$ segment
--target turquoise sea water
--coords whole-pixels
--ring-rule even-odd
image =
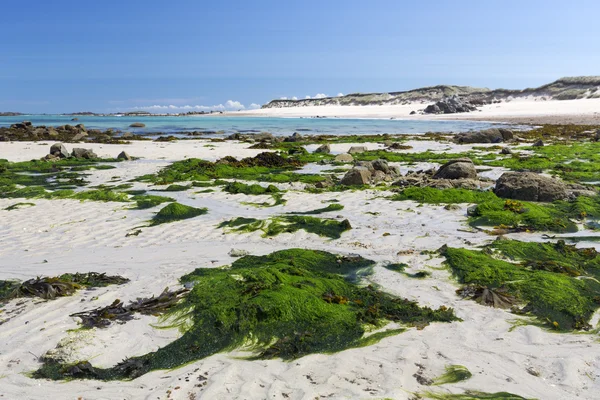
[[[332,134],[336,135],[359,134],[380,134],[387,133],[392,134],[438,132],[460,132],[483,129],[493,126],[499,126],[490,123],[469,121],[434,121],[412,120],[368,119],[307,118],[234,117],[212,116],[178,117],[158,116],[154,117],[108,116],[77,116],[78,121],[70,121],[74,116],[48,115],[20,115],[22,116],[0,117],[0,127],[23,121],[30,121],[35,125],[57,126],[68,124],[83,124],[89,129],[113,129],[138,133],[182,133],[194,131],[202,131],[216,135],[239,132],[246,133],[261,132],[265,131],[278,135],[289,135],[295,132],[299,132],[303,134]],[[130,123],[141,122],[145,124],[146,128],[129,128]]]

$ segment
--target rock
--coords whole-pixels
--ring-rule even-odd
[[[62,158],[67,158],[70,156],[69,152],[65,146],[61,143],[56,143],[51,146],[49,154],[55,156]]]
[[[275,141],[275,138],[271,133],[267,132],[262,132],[255,135],[254,134],[254,139],[261,142],[271,142]]]
[[[81,131],[84,131],[85,133],[86,129],[85,126],[82,124],[78,124],[74,127],[77,129]]]
[[[376,172],[372,162],[368,161],[358,161],[356,162],[355,163],[355,167],[362,167],[367,169],[372,173]]]
[[[380,159],[379,159],[372,162],[372,165],[375,170],[384,172],[386,174],[390,173],[390,168],[386,160]]]
[[[478,205],[472,205],[467,208],[467,216],[473,217],[478,215]]]
[[[544,145],[544,143],[541,139],[537,141],[531,146],[536,147],[543,147]]]
[[[284,139],[284,142],[300,142],[304,140],[304,137],[300,134],[296,132],[294,134]]]
[[[135,128],[144,128],[146,125],[144,123],[136,122],[134,123],[133,123],[128,127]]]
[[[449,97],[446,97],[432,105],[427,106],[424,111],[424,113],[429,114],[446,114],[468,112],[477,110],[477,108],[469,102],[462,100],[458,95],[454,95]]]
[[[392,178],[384,173],[384,172],[379,170],[375,170],[371,177],[372,181],[375,183],[383,181],[391,181]]]
[[[355,167],[348,171],[342,179],[340,183],[343,185],[351,186],[354,185],[366,185],[370,183],[370,179],[372,174],[367,168],[363,167]]]
[[[470,179],[477,179],[477,172],[473,163],[470,159],[466,158],[461,158],[459,159],[451,160],[440,167],[433,177],[435,179],[459,179],[463,178]]]
[[[494,191],[497,196],[504,198],[527,201],[553,202],[551,201],[566,199],[568,196],[567,186],[561,181],[535,173],[529,172],[506,172],[497,181]]]
[[[250,255],[250,252],[246,250],[240,249],[231,249],[228,254],[229,256],[234,257],[242,257]]]
[[[334,162],[341,163],[346,163],[353,162],[354,160],[353,156],[349,154],[345,153],[337,155],[334,159]]]
[[[124,132],[121,137],[124,139],[126,139],[134,137],[134,134],[131,132]]]
[[[72,156],[79,159],[95,159],[100,158],[90,149],[78,148],[74,148],[72,152]]]
[[[508,147],[504,147],[503,149],[502,147],[501,154],[503,154],[508,155],[513,154],[512,150]]]
[[[331,187],[335,185],[335,183],[331,177],[331,176],[328,175],[324,180],[316,183],[315,186],[317,188],[327,188]]]
[[[457,211],[461,210],[461,207],[459,205],[455,204],[448,204],[444,206],[445,211],[446,210],[453,211]]]
[[[132,159],[132,157],[128,155],[129,154],[124,151],[122,151],[117,157],[118,160],[122,160],[131,161]]]
[[[322,145],[315,150],[314,153],[319,153],[328,154],[331,152],[330,145],[326,144],[325,144],[323,145]]]
[[[81,132],[75,135],[71,138],[71,141],[79,141],[83,139],[88,136],[87,133],[83,132]]]
[[[415,112],[414,110],[410,112],[410,115],[415,115],[416,114],[416,110]]]
[[[511,130],[500,128],[491,128],[485,130],[474,132],[469,132],[457,134],[455,140],[459,143],[463,144],[468,143],[499,143],[512,140],[514,136]]]
[[[367,148],[364,146],[352,146],[348,151],[349,154],[353,154],[365,152],[367,151]]]

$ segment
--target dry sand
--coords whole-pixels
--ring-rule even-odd
[[[521,318],[505,311],[486,307],[459,298],[455,293],[457,286],[438,258],[419,254],[423,250],[434,250],[443,245],[470,247],[488,243],[492,237],[466,229],[466,204],[451,212],[440,206],[418,206],[412,202],[394,202],[384,199],[382,191],[360,191],[317,195],[291,190],[286,195],[287,205],[270,208],[254,208],[240,203],[258,200],[245,195],[231,195],[218,190],[212,193],[195,194],[191,191],[172,193],[181,203],[210,209],[208,215],[144,230],[139,236],[125,237],[126,233],[150,218],[157,209],[134,211],[119,203],[81,202],[73,200],[33,200],[35,207],[10,211],[3,210],[19,200],[0,198],[0,279],[26,279],[42,275],[95,271],[119,274],[131,279],[129,284],[81,292],[73,296],[47,302],[34,300],[11,302],[0,316],[0,320],[19,310],[0,329],[0,399],[282,399],[412,399],[415,392],[462,393],[467,389],[491,392],[505,391],[540,399],[594,399],[600,392],[600,352],[596,335],[555,334],[536,327],[514,324]],[[280,360],[246,361],[235,357],[240,353],[215,355],[172,371],[155,371],[129,382],[68,381],[58,382],[31,379],[26,375],[40,366],[37,357],[61,344],[61,353],[73,360],[89,360],[97,366],[110,366],[128,357],[151,352],[177,338],[178,332],[151,328],[156,319],[149,316],[124,324],[87,332],[73,331],[79,324],[68,314],[109,304],[116,298],[126,301],[159,293],[166,287],[176,287],[178,278],[196,268],[226,265],[234,260],[227,255],[231,248],[244,249],[258,255],[294,246],[343,253],[357,253],[380,262],[406,262],[413,271],[430,270],[432,277],[419,281],[377,266],[371,279],[386,291],[418,301],[421,305],[454,307],[462,322],[433,324],[422,330],[412,329],[371,346],[328,355],[311,355],[288,363]],[[117,175],[122,181],[154,171],[173,160],[194,156],[212,160],[226,155],[253,156],[262,150],[249,150],[247,144],[214,143],[214,148],[199,140],[168,143],[135,142],[130,145],[89,145],[101,156],[114,156],[124,149],[141,160],[119,163],[117,169],[91,172],[91,185],[105,182]],[[346,207],[335,214],[350,220],[354,228],[333,242],[303,231],[265,239],[258,234],[225,234],[215,225],[236,216],[263,218],[280,213],[321,208],[325,199],[337,199]],[[465,365],[474,377],[462,383],[433,387],[421,386],[413,376],[419,368],[422,364],[428,377],[438,376],[448,364]],[[50,144],[0,143],[0,157],[15,161],[42,157]],[[415,150],[458,151],[469,148],[415,140]],[[334,145],[334,152],[346,151],[352,144]],[[496,177],[502,170],[491,170],[489,177]],[[147,188],[139,182],[134,188]],[[528,240],[540,239],[530,234]]]

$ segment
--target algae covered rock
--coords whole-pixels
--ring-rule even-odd
[[[51,146],[49,153],[51,155],[62,158],[66,158],[70,157],[70,154],[68,150],[64,144],[60,143],[56,143]]]
[[[162,209],[153,217],[151,225],[156,225],[160,224],[173,222],[185,219],[193,218],[200,215],[206,214],[209,211],[205,208],[197,208],[189,206],[175,202],[166,206]]]
[[[337,155],[334,159],[334,162],[341,163],[347,163],[355,161],[352,155],[347,153]]]
[[[567,186],[562,182],[553,178],[530,172],[506,172],[497,181],[494,191],[497,196],[504,198],[527,201],[551,202],[557,200],[565,200],[568,196]]]
[[[456,141],[461,144],[478,143],[498,143],[510,141],[514,138],[514,134],[511,130],[503,128],[491,128],[485,130],[473,132],[461,133],[456,136]]]
[[[72,154],[72,157],[79,159],[98,159],[99,157],[91,149],[77,148],[73,148]]]
[[[367,147],[365,146],[352,146],[348,151],[349,154],[353,154],[366,152],[367,151]]]
[[[331,151],[330,145],[326,144],[319,146],[314,152],[316,153],[329,154]]]
[[[436,173],[433,178],[436,179],[477,179],[477,172],[473,163],[471,159],[465,158],[461,158],[452,160],[441,166]]]

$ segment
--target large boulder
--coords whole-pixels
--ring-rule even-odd
[[[118,161],[119,160],[130,161],[132,160],[132,158],[127,152],[123,151],[117,156]]]
[[[351,186],[354,185],[365,185],[369,184],[372,174],[367,167],[358,166],[348,171],[342,179],[340,183],[343,185]]]
[[[568,191],[566,185],[562,182],[553,178],[530,172],[506,172],[497,180],[494,192],[499,197],[525,201],[530,201],[551,202],[568,198]]]
[[[128,127],[135,128],[144,128],[146,125],[144,123],[138,122],[137,122],[130,124],[130,126]]]
[[[511,130],[502,128],[490,128],[482,131],[461,133],[456,135],[456,141],[461,144],[478,143],[499,143],[509,141],[514,138],[513,132]]]
[[[100,158],[90,149],[78,148],[74,148],[72,152],[72,156],[79,159],[95,159]]]
[[[440,167],[433,177],[435,179],[477,179],[477,172],[473,163],[471,159],[465,158],[460,158],[458,159],[452,160],[446,163]]]
[[[51,146],[49,153],[50,154],[56,157],[63,158],[67,158],[70,156],[69,152],[65,146],[61,143],[56,143]]]
[[[430,105],[425,108],[424,113],[429,114],[446,114],[468,112],[477,110],[477,108],[469,102],[461,99],[458,95],[454,95],[449,97],[444,98],[434,104]]]

